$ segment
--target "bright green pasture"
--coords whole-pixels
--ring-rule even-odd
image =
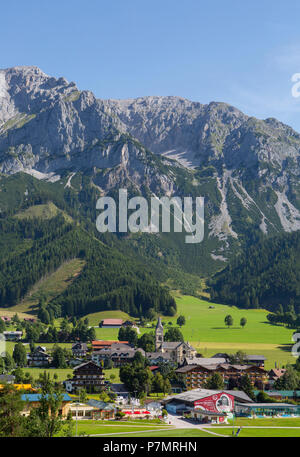
[[[224,305],[216,304],[190,296],[175,295],[178,311],[177,315],[183,314],[186,319],[186,323],[181,330],[186,341],[190,341],[198,351],[205,357],[211,356],[218,352],[223,352],[232,353],[241,350],[249,354],[261,354],[267,356],[267,361],[265,365],[267,369],[274,367],[276,361],[280,367],[289,363],[295,363],[295,359],[291,354],[292,330],[280,325],[276,326],[269,324],[266,318],[268,311],[264,310],[245,310]],[[224,319],[228,313],[232,316],[234,322],[232,327],[228,328],[225,326]],[[245,327],[241,328],[239,324],[242,317],[246,317],[247,323]],[[175,326],[177,317],[162,319],[166,322],[172,321]],[[211,306],[215,308],[208,308]]]
[[[293,331],[283,326],[275,326],[268,323],[266,316],[269,312],[265,310],[245,310],[234,307],[212,303],[190,296],[178,296],[176,298],[178,314],[183,314],[186,319],[186,325],[182,327],[182,332],[186,340],[190,341],[205,342],[220,342],[225,343],[229,342],[246,343],[261,343],[284,344],[291,343],[291,336]],[[234,322],[232,327],[227,328],[224,322],[224,317],[229,314],[232,316]],[[240,322],[241,317],[246,317],[247,323],[245,327],[241,329]],[[174,318],[166,318],[163,320],[176,322],[176,317]],[[208,308],[211,306],[215,307],[212,309]]]

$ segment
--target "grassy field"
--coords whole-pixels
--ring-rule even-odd
[[[128,314],[121,311],[115,310],[113,311],[103,311],[95,313],[89,314],[85,317],[88,317],[89,321],[89,325],[94,326],[98,326],[100,322],[104,319],[112,318],[115,319],[131,320],[131,321],[136,319],[131,318]],[[108,329],[103,329],[106,330]],[[111,329],[114,330],[116,329]]]
[[[119,422],[85,421],[78,421],[78,434],[124,437],[174,437],[178,438],[191,437],[211,437],[218,438],[218,435],[232,437],[232,427],[223,428],[217,427],[212,427],[205,429],[190,428],[184,429],[176,429],[165,424],[145,423],[145,421],[129,423],[123,422]],[[242,428],[239,437],[300,437],[300,428],[270,428],[259,427],[255,428]],[[235,432],[238,430],[235,427]]]
[[[244,310],[219,304],[215,304],[190,296],[175,294],[178,311],[176,317],[163,317],[163,322],[172,322],[175,326],[178,315],[183,314],[186,318],[186,323],[181,329],[185,340],[190,342],[206,357],[218,352],[235,352],[240,349],[248,353],[264,353],[273,367],[275,360],[281,365],[289,362],[294,363],[295,359],[290,354],[292,330],[280,325],[276,326],[269,324],[266,318],[268,311],[264,310]],[[117,339],[118,329],[105,329],[95,328],[98,339]],[[120,312],[107,311],[107,312],[96,313],[97,317],[96,321],[107,317],[120,316]],[[234,322],[233,327],[227,328],[224,323],[224,319],[227,314],[232,315]],[[239,324],[242,317],[246,317],[248,323],[242,329]],[[154,330],[151,328],[140,328],[141,334]],[[96,315],[87,315],[89,318]],[[211,310],[209,306],[215,306]]]
[[[170,428],[171,427],[159,421],[145,420],[139,420],[122,422],[116,421],[108,421],[82,420],[77,420],[78,435],[84,434],[87,435],[103,435],[105,436],[117,434],[116,437],[120,433],[130,436],[134,432],[140,433],[144,431],[146,433],[151,431],[155,432],[157,428],[157,430]],[[74,435],[75,433],[75,426],[74,428]]]

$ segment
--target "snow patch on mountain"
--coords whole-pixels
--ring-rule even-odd
[[[292,204],[289,200],[285,192],[275,191],[278,198],[277,202],[274,206],[277,213],[280,219],[283,229],[287,232],[295,231],[300,229],[300,213]]]
[[[224,171],[222,181],[220,177],[216,177],[216,181],[218,189],[221,195],[222,199],[220,206],[220,214],[213,216],[209,225],[210,232],[208,236],[216,236],[220,240],[224,241],[230,236],[236,239],[238,238],[238,234],[233,230],[231,226],[232,220],[228,210],[227,201],[227,181],[230,176],[230,172]]]

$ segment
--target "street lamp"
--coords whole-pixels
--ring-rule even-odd
[[[77,438],[78,434],[78,405],[80,405],[80,403],[78,402],[75,403],[76,407],[76,430],[75,435]]]

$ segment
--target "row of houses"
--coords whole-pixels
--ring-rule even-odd
[[[101,366],[92,361],[88,361],[81,364],[75,367],[73,371],[73,378],[65,380],[63,383],[67,392],[72,392],[82,388],[95,391],[100,391],[104,388],[105,382],[103,370]]]
[[[236,416],[252,417],[259,416],[284,417],[289,416],[300,416],[300,405],[296,405],[288,403],[258,403],[253,401],[245,392],[236,390],[214,390],[198,388],[176,395],[172,395],[165,398],[162,403],[168,412],[174,414],[180,414],[198,422],[211,423],[222,423],[227,422],[227,419]]]
[[[84,403],[82,402],[73,402],[71,398],[68,394],[63,394],[61,406],[58,412],[58,415],[66,418],[70,412],[73,419],[102,420],[115,420],[118,410],[121,410],[124,415],[129,418],[150,418],[158,415],[162,412],[160,403],[157,408],[155,404],[148,404],[147,407],[131,406],[125,406],[117,407],[115,404],[91,399]],[[24,394],[20,397],[24,404],[23,410],[21,411],[21,415],[28,417],[32,409],[40,407],[42,396],[43,395],[35,393],[33,394]]]

